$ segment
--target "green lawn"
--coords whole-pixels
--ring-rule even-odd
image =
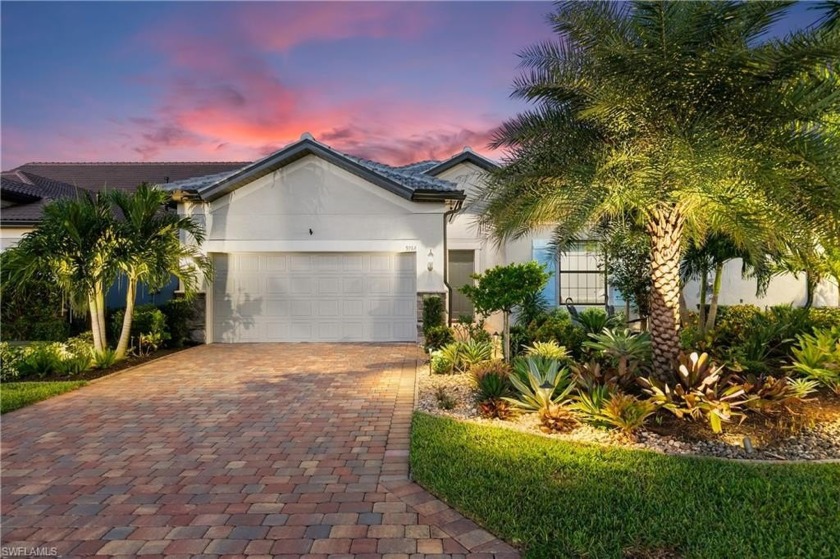
[[[59,382],[17,382],[0,384],[0,413],[10,412],[26,406],[75,389],[85,385],[86,381],[61,381]]]
[[[504,539],[524,549],[526,558],[584,557],[588,558],[655,557],[654,552],[669,549],[686,558],[836,558],[840,552],[840,464],[751,464],[666,456],[652,453],[566,443],[494,427],[464,423],[419,413],[414,416],[411,459],[414,478],[423,486]]]

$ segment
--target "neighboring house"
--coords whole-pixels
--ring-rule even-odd
[[[444,161],[425,161],[396,168],[338,152],[306,134],[298,141],[254,163],[28,164],[13,171],[17,174],[38,171],[87,188],[132,188],[146,180],[170,191],[180,213],[192,216],[205,225],[207,238],[201,249],[215,262],[215,277],[206,289],[206,341],[213,342],[310,341],[415,341],[421,301],[426,294],[445,295],[452,320],[474,313],[469,301],[457,289],[472,280],[470,276],[497,265],[534,260],[544,263],[554,274],[543,294],[550,305],[568,304],[623,308],[622,297],[608,286],[594,243],[580,243],[557,259],[549,249],[550,228],[497,246],[477,229],[475,218],[481,206],[474,201],[487,175],[497,164],[468,149]],[[738,263],[728,264],[721,303],[751,302],[762,305],[805,302],[805,278],[781,277],[772,282],[766,298],[756,299],[754,284],[740,280]],[[837,305],[837,286],[820,286],[816,303]],[[695,281],[685,288],[690,309],[696,307],[698,288]],[[1,230],[5,236],[8,226],[4,216]],[[489,327],[499,329],[497,321],[491,319]]]

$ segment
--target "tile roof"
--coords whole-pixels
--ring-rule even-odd
[[[24,172],[94,191],[114,189],[134,190],[142,181],[154,184],[188,179],[194,177],[239,170],[249,162],[110,162],[88,163],[34,162],[22,165],[8,172]]]
[[[0,199],[14,203],[0,210],[0,224],[15,226],[27,226],[32,225],[40,221],[44,206],[52,200],[74,197],[84,190],[71,185],[22,171],[3,172],[0,178]]]

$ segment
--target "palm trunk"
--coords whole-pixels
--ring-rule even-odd
[[[105,295],[102,283],[100,282],[97,286],[96,291],[98,319],[100,326],[100,339],[103,350],[108,349],[107,336],[107,325],[105,317]]]
[[[505,362],[510,363],[510,311],[503,311],[503,344],[504,358]]]
[[[680,248],[684,225],[684,219],[677,208],[656,209],[646,227],[651,240],[651,266],[652,282],[649,329],[651,333],[652,351],[654,372],[662,378],[671,374],[677,361],[680,349],[679,334],[680,312],[679,304],[680,284]]]
[[[818,282],[814,280],[814,276],[810,273],[806,271],[805,275],[806,283],[806,301],[804,307],[809,309],[813,304],[816,287]]]
[[[101,330],[101,326],[99,321],[98,302],[94,292],[94,294],[89,295],[88,299],[91,321],[91,328],[92,332],[94,349],[97,354],[101,352],[104,348],[102,343]]]
[[[127,281],[127,287],[126,306],[120,335],[116,349],[116,359],[119,360],[124,358],[127,352],[129,342],[135,304],[137,284],[137,280],[130,278]]]
[[[719,299],[719,295],[721,290],[723,270],[724,265],[722,261],[715,264],[715,273],[709,312],[705,326],[705,331],[709,331],[713,329],[715,325]]]
[[[701,270],[700,284],[699,303],[698,325],[701,333],[705,333],[706,327],[706,303],[707,297],[708,269],[704,263]]]

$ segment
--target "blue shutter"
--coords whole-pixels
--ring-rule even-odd
[[[543,265],[548,272],[551,273],[551,277],[542,292],[542,296],[551,308],[558,307],[557,294],[557,270],[555,254],[549,247],[549,241],[543,240],[534,240],[532,246],[532,259]]]

